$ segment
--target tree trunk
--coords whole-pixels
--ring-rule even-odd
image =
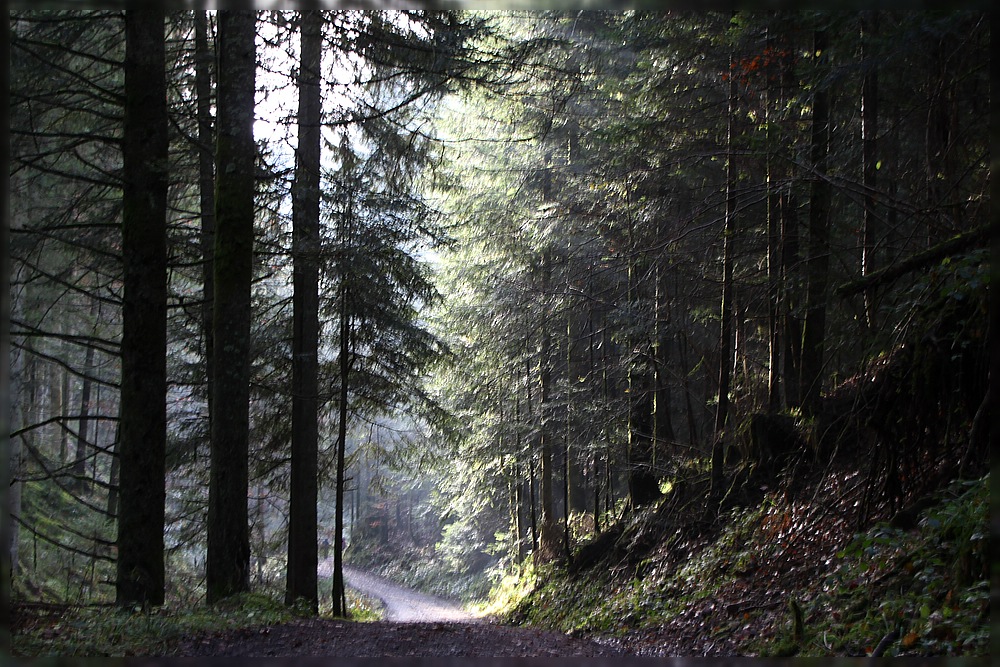
[[[201,224],[200,237],[202,260],[203,299],[202,304],[202,331],[204,342],[206,388],[206,400],[208,413],[209,435],[211,432],[212,406],[215,368],[214,363],[214,327],[213,323],[215,206],[215,189],[212,115],[212,65],[214,61],[214,49],[210,48],[207,12],[197,10],[194,15],[195,33],[195,82],[197,101],[198,139],[199,153],[199,195]]]
[[[550,421],[552,408],[550,400],[551,385],[550,352],[550,337],[547,330],[543,330],[541,342],[538,349],[539,357],[538,375],[539,399],[538,407],[539,417],[539,448],[540,458],[539,521],[540,525],[539,542],[539,553],[541,560],[546,561],[555,558],[559,551],[559,540],[555,515],[553,482],[554,452],[552,428]],[[542,260],[544,266],[548,266],[548,257]]]
[[[652,468],[653,458],[654,394],[651,384],[652,374],[648,354],[640,354],[632,363],[628,374],[629,397],[628,442],[628,485],[630,506],[634,509],[648,505],[657,499],[660,495],[658,478]]]
[[[70,414],[71,384],[71,373],[65,368],[59,368],[59,376],[61,379],[59,393],[59,414],[64,415]],[[59,455],[59,462],[60,466],[64,465],[68,462],[69,450],[69,443],[70,431],[66,428],[60,427],[58,436],[60,444]],[[35,364],[33,362],[31,365],[33,376]],[[32,387],[36,380],[32,379]]]
[[[528,504],[530,477],[530,467],[525,466],[523,459],[524,453],[521,428],[521,405],[519,397],[515,395],[514,401],[515,455],[517,506],[517,533],[518,539],[517,544],[518,564],[525,560],[528,551],[529,525],[528,517],[530,516],[531,508]]]
[[[115,435],[111,447],[111,460],[109,474],[109,487],[106,507],[109,518],[113,520],[117,518],[118,514],[120,500],[119,496],[120,480],[120,464],[121,458],[118,452],[120,449],[120,439],[121,429],[120,423],[115,425]]]
[[[299,74],[298,144],[295,181],[292,187],[293,263],[292,414],[291,465],[286,592],[286,604],[293,604],[297,598],[305,598],[314,614],[318,611],[317,570],[318,406],[318,344],[319,340],[318,281],[320,193],[319,189],[321,97],[320,92],[320,70],[323,17],[318,10],[302,12],[301,41],[301,60]]]
[[[344,479],[348,409],[348,394],[351,364],[350,359],[351,350],[350,341],[350,311],[348,305],[349,292],[342,273],[340,317],[340,339],[339,362],[340,381],[339,400],[339,412],[335,490],[335,520],[334,563],[332,581],[332,615],[336,617],[347,617],[346,596],[343,575],[343,536],[344,532],[343,517]]]
[[[352,186],[353,172],[356,160],[345,134],[340,147],[342,177],[347,185],[347,208],[340,222],[339,234],[342,251],[339,268],[340,279],[339,294],[339,358],[338,362],[340,379],[339,396],[339,413],[335,491],[335,516],[334,561],[332,580],[332,615],[345,618],[348,614],[343,573],[343,537],[344,533],[343,510],[344,506],[346,445],[350,378],[352,367],[352,314],[354,308],[350,286],[351,277],[347,249],[352,243],[354,219],[354,211]]]
[[[537,563],[539,556],[538,506],[535,479],[535,452],[538,446],[528,446],[528,478],[527,482],[528,488],[532,552]],[[530,361],[526,359],[526,412],[529,425],[532,420],[532,406],[531,379],[532,375]]]
[[[11,615],[10,608],[10,594],[14,578],[18,573],[19,545],[19,521],[22,511],[23,438],[31,438],[29,431],[17,437],[9,438],[6,467],[0,467],[0,497],[5,500],[0,517],[0,542],[5,552],[0,561],[6,569],[1,572],[0,602],[6,606],[0,611],[0,619],[9,623]],[[10,375],[10,393],[12,400],[9,412],[0,412],[0,427],[11,427],[3,433],[10,433],[37,421],[33,420],[35,408],[34,389],[35,381],[31,339],[27,340],[21,350],[10,354],[8,340],[4,338],[2,345],[11,362]],[[21,311],[22,302],[14,300],[12,316],[16,319],[23,317]],[[1,646],[8,650],[9,642]],[[10,422],[3,420],[8,414]]]
[[[829,141],[829,110],[828,93],[824,87],[819,86],[813,96],[813,112],[811,158],[814,171],[811,184],[810,200],[806,306],[801,363],[802,408],[805,415],[817,415],[820,409],[824,356],[826,311],[829,259],[830,186],[826,176],[826,165]],[[827,36],[825,30],[816,30],[814,34],[814,51],[824,64],[827,60]]]
[[[206,597],[209,604],[249,589],[250,552],[247,497],[248,479],[251,285],[253,259],[255,146],[253,132],[256,54],[255,49],[255,11],[219,11],[218,107],[216,166],[216,222],[214,276],[214,337],[215,363],[207,547]]]
[[[126,11],[125,105],[123,143],[124,204],[122,231],[124,274],[121,393],[120,410],[120,501],[116,590],[116,604],[124,606],[163,604],[165,588],[164,547],[166,424],[166,324],[167,304],[166,207],[167,193],[168,121],[166,101],[164,11],[143,9]]]
[[[781,273],[780,250],[781,246],[778,199],[779,195],[775,186],[776,174],[775,142],[773,127],[775,120],[775,108],[781,109],[781,95],[769,76],[765,94],[764,108],[765,118],[767,252],[767,299],[768,303],[767,318],[768,342],[768,383],[767,404],[769,412],[777,412],[780,408],[781,399],[780,390],[780,356],[781,343],[779,323],[780,319]],[[769,29],[767,39],[767,48],[773,52],[776,48],[776,42],[773,31]]]
[[[865,69],[861,93],[861,114],[863,201],[861,276],[866,277],[878,268],[875,256],[881,234],[880,223],[876,212],[875,195],[877,184],[878,138],[878,69],[870,53],[872,41],[878,37],[879,10],[870,10],[861,14],[862,65]],[[866,325],[872,329],[876,326],[872,290],[866,290],[864,298]]]
[[[729,83],[726,182],[726,198],[723,237],[723,288],[720,317],[720,341],[718,395],[711,463],[711,473],[712,479],[711,494],[720,498],[724,479],[724,431],[728,419],[732,356],[733,245],[735,201],[734,129],[736,108],[736,94],[735,77],[730,76]],[[731,54],[730,59],[731,70],[736,60]]]
[[[77,436],[72,471],[74,479],[71,485],[76,490],[85,492],[89,490],[91,485],[87,482],[86,462],[90,445],[90,418],[92,383],[90,379],[94,364],[94,346],[87,346],[84,365],[85,374],[82,380],[81,387]],[[92,312],[96,313],[96,308],[92,308]]]
[[[655,326],[655,334],[656,346],[653,360],[654,372],[653,439],[660,451],[664,451],[664,443],[675,443],[676,438],[671,415],[671,394],[668,373],[670,358],[669,350],[671,341],[668,324],[670,317],[670,301],[667,288],[666,270],[659,262],[656,267]],[[661,239],[665,238],[665,229],[660,234]]]
[[[956,38],[954,34],[945,33],[938,37],[934,37],[934,43],[930,45],[930,61],[934,64],[927,68],[929,79],[927,92],[929,105],[926,124],[926,152],[925,156],[926,180],[927,236],[926,243],[928,248],[935,246],[952,236],[962,228],[959,216],[961,209],[953,203],[956,198],[952,179],[953,125],[955,121],[954,111],[955,79],[951,64]]]

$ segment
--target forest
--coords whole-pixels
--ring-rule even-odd
[[[64,613],[107,620],[243,608],[244,618],[365,618],[368,602],[344,584],[348,564],[474,606],[504,622],[655,643],[670,654],[988,655],[991,562],[990,445],[993,435],[991,250],[998,232],[990,206],[990,14],[985,11],[755,11],[148,10],[9,11],[8,392],[2,541],[4,612],[17,655],[123,650],[59,644],[53,626]]]

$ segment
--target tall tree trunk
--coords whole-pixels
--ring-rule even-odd
[[[570,515],[572,510],[571,501],[572,468],[571,463],[572,421],[573,394],[572,390],[573,366],[572,350],[573,346],[572,331],[572,309],[567,309],[565,334],[566,356],[565,354],[567,386],[566,390],[562,455],[563,484],[562,489],[563,515],[563,548],[564,556],[568,562],[572,560]],[[567,279],[566,292],[568,298],[570,285]]]
[[[734,160],[736,97],[735,76],[730,76],[729,80],[726,181],[726,198],[723,237],[723,288],[720,317],[720,341],[718,395],[711,463],[711,473],[712,479],[711,494],[720,498],[724,479],[724,431],[728,418],[732,360],[733,245],[735,203],[735,182],[736,174]],[[735,62],[735,58],[731,53],[730,58],[731,72]]]
[[[535,453],[537,445],[528,447],[528,490],[530,510],[530,524],[532,549],[536,564],[540,558],[539,551],[538,507],[535,477]],[[526,397],[526,412],[529,426],[533,420],[532,385],[533,375],[530,360],[526,359],[525,379]]]
[[[935,41],[930,46],[930,67],[926,68],[929,78],[927,95],[929,104],[925,131],[926,208],[929,213],[927,217],[927,248],[934,247],[962,229],[958,215],[961,209],[952,203],[956,199],[953,192],[951,159],[954,116],[953,112],[955,77],[950,68],[956,38],[954,34],[945,33],[939,37],[932,37]]]
[[[653,439],[659,451],[665,451],[664,444],[675,442],[676,438],[671,415],[671,392],[668,377],[668,371],[670,360],[670,337],[669,333],[670,309],[670,300],[667,287],[667,270],[660,262],[656,267],[655,322],[655,338],[656,342],[653,361],[654,373]],[[665,230],[661,230],[660,239],[665,239]]]
[[[70,414],[71,384],[71,373],[65,368],[59,368],[59,376],[61,379],[59,387],[59,414],[64,415]],[[64,465],[68,462],[70,430],[60,425],[58,437],[60,442],[59,457],[59,462],[60,466]],[[33,376],[35,364],[31,365]],[[34,379],[32,379],[32,385],[34,386]]]
[[[334,559],[332,582],[332,614],[336,617],[347,617],[347,611],[343,570],[343,508],[348,408],[349,384],[351,365],[350,324],[349,291],[342,273],[342,281],[340,291],[340,339],[339,362],[340,383],[339,396],[339,412],[335,490],[335,516]]]
[[[777,157],[773,166],[783,183],[773,184],[775,199],[775,210],[778,239],[778,279],[776,338],[780,341],[777,353],[780,358],[778,371],[782,405],[786,409],[797,408],[800,404],[799,387],[799,369],[801,349],[801,323],[796,313],[800,300],[799,222],[793,181],[796,175],[792,155],[793,147],[782,141],[774,146]],[[787,57],[782,60],[777,91],[777,104],[772,106],[776,113],[786,107],[786,100],[793,96],[798,83],[793,58]],[[780,34],[780,51],[790,55],[794,50],[788,39],[788,27],[782,27]],[[775,122],[783,117],[779,114]]]
[[[524,482],[522,476],[522,466],[520,462],[520,437],[517,435],[517,444],[514,462],[513,491],[513,497],[514,509],[512,518],[514,525],[516,563],[521,564],[524,560],[526,555],[525,528],[524,514],[525,516]]]
[[[293,268],[292,411],[291,467],[286,592],[286,604],[292,604],[298,597],[307,600],[313,613],[318,612],[317,570],[318,422],[318,344],[319,340],[318,283],[320,190],[319,186],[320,162],[321,81],[320,70],[323,17],[318,10],[302,12],[301,37],[301,60],[299,74],[298,144],[295,181],[292,187]]]
[[[630,507],[637,508],[647,505],[659,496],[658,480],[651,467],[654,459],[654,395],[653,378],[655,371],[651,346],[644,331],[637,336],[629,336],[629,358],[627,374],[628,400],[627,465],[627,481]],[[644,295],[640,296],[640,281],[637,276],[645,274],[648,261],[643,254],[629,259],[627,266],[627,301],[633,311],[640,312]],[[634,233],[634,226],[630,225],[628,231],[628,245],[635,252],[640,252]]]
[[[357,161],[345,133],[340,146],[342,179],[346,185],[347,208],[340,221],[339,235],[342,249],[339,261],[340,284],[339,289],[339,400],[338,404],[339,412],[335,482],[335,515],[334,560],[332,579],[332,612],[334,616],[346,618],[348,614],[343,573],[343,538],[344,532],[343,511],[344,505],[347,422],[349,414],[348,403],[353,350],[352,341],[352,315],[355,306],[350,302],[353,296],[350,288],[351,272],[347,253],[353,239],[354,212],[353,189],[354,167]]]
[[[84,364],[85,375],[82,379],[81,386],[78,427],[72,472],[74,478],[72,487],[80,491],[88,491],[92,485],[87,481],[86,462],[91,445],[90,438],[90,420],[92,384],[90,377],[93,371],[95,351],[93,345],[87,345]],[[97,301],[93,301],[92,312],[96,315],[96,307]]]
[[[830,189],[826,176],[826,165],[829,141],[829,104],[827,91],[822,85],[814,92],[813,105],[811,159],[813,170],[810,198],[806,307],[801,364],[802,410],[807,415],[816,415],[821,407],[821,393],[824,358],[826,307],[828,289]],[[823,64],[828,60],[826,31],[821,29],[814,32],[813,51]]]
[[[251,284],[253,263],[255,146],[253,132],[256,55],[255,50],[255,11],[219,11],[218,46],[218,80],[216,172],[216,220],[214,277],[214,338],[215,362],[207,546],[206,598],[209,603],[249,590],[250,551],[247,501],[248,483]]]
[[[118,526],[116,601],[119,606],[158,605],[164,602],[165,582],[164,549],[166,424],[166,317],[167,287],[166,226],[168,123],[166,100],[164,10],[126,10],[125,106],[123,144],[124,203],[122,228],[124,275],[121,394],[120,409],[120,508]]]
[[[652,385],[652,366],[648,351],[636,353],[630,365],[628,376],[629,397],[628,432],[628,480],[629,502],[633,509],[645,506],[656,500],[660,495],[658,478],[653,470],[654,393]]]
[[[780,304],[782,351],[782,375],[781,384],[784,391],[784,404],[786,409],[799,407],[801,403],[799,372],[801,361],[801,321],[795,313],[796,307],[801,298],[798,286],[799,268],[799,224],[797,212],[797,203],[790,185],[782,189],[778,199],[781,242],[781,289]]]
[[[554,455],[554,436],[552,432],[551,415],[552,408],[551,399],[550,337],[547,329],[543,327],[538,352],[538,377],[539,399],[538,403],[539,421],[539,475],[540,479],[539,498],[539,554],[542,560],[550,560],[556,557],[559,551],[559,538],[556,524],[553,481]],[[543,262],[543,274],[549,264],[547,252]]]
[[[878,36],[879,10],[862,11],[861,23],[862,64],[865,69],[861,93],[862,172],[863,184],[863,208],[861,273],[864,278],[878,268],[875,258],[876,249],[880,243],[881,231],[875,205],[875,190],[877,185],[878,135],[878,70],[871,52],[871,44]],[[872,290],[866,290],[864,296],[866,325],[871,329],[876,326]]]
[[[19,545],[19,522],[22,512],[23,439],[31,439],[30,431],[9,439],[6,466],[0,465],[0,498],[4,499],[0,516],[0,544],[4,550],[0,562],[0,604],[6,605],[0,612],[0,620],[9,623],[2,627],[10,627],[10,593],[14,579],[18,573]],[[35,405],[35,372],[31,338],[27,339],[22,349],[10,355],[8,337],[0,337],[0,350],[11,361],[10,376],[10,393],[12,400],[8,413],[6,405],[0,412],[0,427],[6,435],[30,424],[38,422],[34,419]],[[4,312],[19,320],[22,316],[23,302],[16,299],[13,303],[13,314],[9,309]],[[0,642],[0,649],[6,650],[10,648],[8,637]]]
[[[212,126],[212,66],[215,58],[214,49],[210,47],[207,11],[195,11],[194,19],[195,29],[195,82],[197,102],[197,117],[199,156],[199,196],[201,225],[200,240],[202,259],[203,298],[202,305],[202,331],[204,342],[206,388],[206,398],[208,413],[209,435],[211,431],[212,407],[215,368],[214,363],[214,327],[213,323],[214,295],[214,245],[215,223],[214,133]]]
[[[780,318],[781,243],[778,200],[779,196],[775,183],[776,170],[775,145],[773,126],[775,122],[775,108],[781,109],[780,91],[775,89],[770,76],[768,82],[764,92],[766,175],[767,261],[767,299],[768,303],[767,318],[768,340],[768,384],[767,403],[768,411],[777,412],[780,408],[781,399],[780,384],[780,356],[781,342],[779,322]],[[776,41],[773,30],[768,30],[767,47],[773,53],[776,49]]]
[[[106,507],[108,516],[113,520],[117,518],[120,500],[119,496],[120,474],[120,462],[121,458],[118,454],[120,447],[121,430],[120,423],[115,425],[115,433],[111,447],[111,458],[109,474],[109,487]]]
[[[541,251],[540,264],[540,291],[545,312],[540,326],[541,330],[538,348],[538,377],[539,395],[538,406],[539,424],[540,486],[539,490],[540,514],[539,556],[544,562],[557,557],[559,540],[556,523],[553,482],[555,430],[551,400],[551,342],[550,323],[547,316],[551,312],[549,295],[552,285],[552,260],[550,248],[546,247]],[[542,187],[541,198],[544,205],[552,200],[552,154],[550,150],[545,156],[545,167],[542,174]]]

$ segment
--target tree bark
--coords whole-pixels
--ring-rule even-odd
[[[551,400],[550,336],[547,329],[543,329],[542,336],[538,351],[538,375],[539,399],[538,403],[539,421],[540,484],[539,493],[539,555],[543,561],[552,560],[559,552],[559,539],[555,516],[553,479],[554,457],[553,436],[551,422]],[[548,272],[550,266],[548,257],[546,252],[543,261],[543,276]],[[548,284],[547,275],[542,279]]]
[[[764,93],[766,172],[767,240],[767,281],[768,375],[768,386],[767,403],[769,412],[776,412],[780,409],[781,399],[780,387],[781,383],[780,360],[781,340],[779,327],[781,303],[781,242],[778,200],[779,196],[776,185],[777,160],[775,156],[775,140],[773,126],[777,120],[775,110],[781,108],[781,96],[780,91],[769,76]],[[769,29],[767,36],[767,48],[774,52],[777,43],[773,30]]]
[[[92,384],[90,377],[93,372],[95,350],[93,346],[87,346],[84,364],[85,374],[81,383],[79,415],[77,435],[72,472],[75,478],[72,485],[77,490],[83,492],[89,491],[91,485],[86,480],[86,463],[90,441],[90,420]],[[97,316],[97,301],[93,301],[91,309],[92,316]]]
[[[65,415],[70,413],[71,382],[71,375],[64,367],[59,370],[60,383],[59,388],[59,414]],[[69,443],[70,433],[69,429],[60,428],[58,437],[60,442],[59,459],[60,466],[68,461]],[[32,374],[33,376],[35,363],[32,363]],[[35,381],[33,377],[31,381],[33,387]]]
[[[821,407],[821,394],[824,358],[826,312],[828,293],[829,244],[830,186],[826,176],[826,166],[829,142],[829,96],[826,88],[819,84],[813,96],[813,106],[811,158],[813,169],[810,200],[807,272],[806,314],[803,331],[803,345],[801,361],[801,392],[803,413],[807,415],[817,415]],[[824,69],[827,58],[827,33],[821,29],[814,32],[813,50]]]
[[[351,352],[350,339],[350,311],[348,305],[349,291],[343,276],[341,285],[339,370],[340,374],[339,411],[335,489],[335,520],[334,563],[332,581],[332,614],[336,617],[347,617],[345,590],[343,574],[343,508],[348,408],[349,384],[351,365],[350,356]]]
[[[649,353],[637,353],[635,359],[631,362],[628,376],[629,396],[628,441],[628,486],[630,506],[634,509],[648,505],[657,499],[660,495],[658,478],[653,470],[654,394],[652,383],[653,372]]]
[[[664,452],[664,443],[674,443],[676,439],[671,412],[671,393],[667,370],[670,366],[670,308],[671,298],[668,291],[667,280],[667,269],[662,262],[658,262],[655,271],[655,282],[656,286],[654,310],[655,314],[654,337],[656,341],[653,360],[654,374],[654,418],[653,439],[658,449]],[[667,236],[666,226],[661,219],[658,232],[658,242],[662,242]]]
[[[726,183],[726,198],[723,237],[723,288],[720,317],[720,328],[718,398],[711,461],[712,495],[716,497],[721,495],[724,478],[724,431],[728,418],[732,360],[732,331],[733,265],[732,237],[734,232],[735,196],[734,134],[735,130],[736,96],[735,76],[729,77]],[[736,58],[731,54],[730,58],[731,72]]]
[[[214,337],[215,363],[207,547],[206,597],[209,604],[249,589],[250,554],[247,501],[248,481],[251,286],[253,257],[254,189],[255,147],[253,133],[256,55],[255,50],[255,11],[222,11],[218,13],[219,33],[216,174],[216,221],[214,275]]]
[[[211,112],[212,102],[212,66],[214,59],[214,49],[209,46],[209,33],[207,12],[196,10],[194,19],[195,29],[195,82],[197,101],[198,143],[199,149],[199,195],[201,226],[200,239],[202,258],[203,299],[202,308],[202,330],[204,342],[206,389],[206,398],[208,414],[209,435],[211,431],[212,407],[215,368],[214,361],[214,326],[213,322],[214,296],[214,251],[215,217],[214,135]]]
[[[863,183],[863,205],[861,275],[865,278],[876,269],[875,255],[881,232],[875,205],[875,195],[877,183],[878,157],[878,71],[871,53],[871,42],[878,37],[879,10],[861,12],[861,32],[862,64],[865,69],[861,93],[862,175]],[[866,324],[869,328],[875,328],[873,294],[866,290],[864,300]]]
[[[319,258],[321,77],[320,72],[323,17],[318,10],[302,12],[301,35],[301,57],[299,74],[298,135],[296,174],[292,189],[293,263],[292,416],[290,496],[286,590],[286,604],[293,604],[298,597],[306,600],[314,614],[318,611],[317,570],[318,556],[317,506],[318,486],[318,365],[319,322],[318,263]]]
[[[166,226],[168,123],[166,100],[164,11],[143,9],[126,11],[125,105],[123,143],[124,204],[122,232],[124,269],[121,399],[120,404],[120,509],[119,514],[116,601],[119,606],[158,605],[164,602],[165,582],[164,553],[166,424],[166,321],[167,281]]]
[[[352,242],[354,221],[353,182],[353,172],[357,159],[344,135],[340,149],[342,177],[346,185],[347,206],[338,231],[342,248],[339,263],[340,284],[339,289],[339,356],[338,363],[340,380],[338,405],[339,413],[336,462],[334,560],[332,579],[332,615],[346,618],[348,614],[343,573],[343,536],[344,532],[343,511],[344,503],[346,447],[349,391],[353,349],[352,342],[352,316],[353,308],[350,282],[351,276],[347,253]]]
[[[118,454],[118,450],[120,446],[120,422],[115,427],[115,435],[110,448],[112,453],[109,474],[109,485],[106,508],[108,516],[112,519],[116,519],[118,514],[119,507],[120,471],[120,464],[121,458]]]

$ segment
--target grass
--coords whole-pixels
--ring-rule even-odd
[[[275,598],[259,593],[247,593],[230,598],[215,605],[167,606],[144,610],[125,610],[114,607],[67,607],[61,614],[38,618],[22,627],[12,638],[14,655],[28,657],[55,656],[86,656],[117,657],[170,654],[171,646],[183,637],[279,624],[310,616],[308,609],[301,607],[287,607]],[[347,598],[352,620],[362,622],[381,619],[381,609],[374,601],[348,589]]]

